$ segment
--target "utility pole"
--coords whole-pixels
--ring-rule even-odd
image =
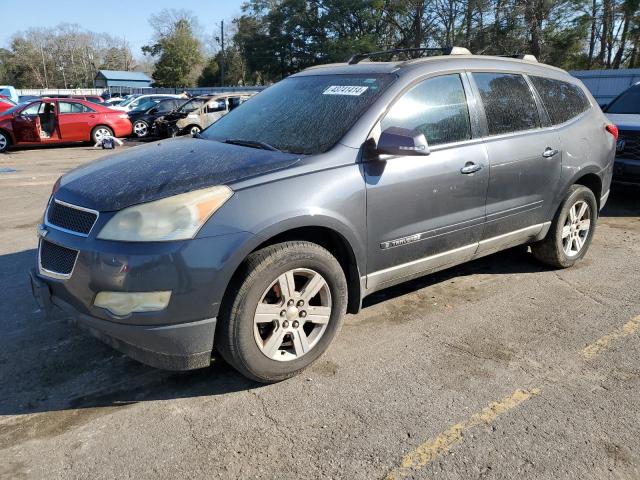
[[[224,20],[222,20],[221,23],[221,66],[220,70],[221,74],[221,87],[224,87],[224,66],[225,60],[224,29]]]

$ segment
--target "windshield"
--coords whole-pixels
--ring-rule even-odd
[[[284,80],[269,88],[238,107],[212,125],[202,133],[202,137],[220,141],[231,139],[264,143],[283,151],[304,154],[315,154],[327,151],[341,139],[356,121],[394,80],[396,76],[389,74],[369,74],[351,75],[327,75],[292,77]]]
[[[183,105],[178,110],[178,111],[183,112],[191,112],[196,110],[200,108],[204,105],[207,100],[205,99],[196,98],[191,100],[190,100]]]
[[[151,108],[159,102],[156,100],[144,100],[144,101],[131,110],[134,112],[145,111]]]
[[[130,104],[134,101],[139,97],[142,95],[133,95],[129,97],[120,104],[122,106],[126,106]]]
[[[624,92],[609,105],[606,109],[606,113],[619,114],[640,114],[640,88],[634,87]]]

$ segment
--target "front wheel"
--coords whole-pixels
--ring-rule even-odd
[[[93,143],[101,142],[104,138],[109,137],[114,137],[114,133],[112,129],[106,126],[98,126],[93,129],[91,135],[91,139]]]
[[[573,265],[586,254],[594,235],[598,213],[596,198],[590,189],[581,185],[573,185],[570,189],[568,195],[560,207],[544,240],[530,246],[534,257],[543,263],[558,268],[566,268]]]
[[[200,133],[202,129],[198,126],[197,125],[193,125],[188,130],[190,135],[193,136]]]
[[[136,137],[140,138],[144,138],[148,136],[149,134],[150,129],[148,124],[144,121],[140,120],[141,121],[136,121],[133,126],[133,130]]]
[[[347,285],[343,270],[337,260],[325,249],[314,243],[297,241],[273,245],[253,253],[247,258],[228,293],[231,298],[225,299],[216,334],[216,348],[223,358],[246,377],[265,383],[275,382],[294,376],[317,360],[325,351],[341,327],[347,304]]]
[[[11,142],[9,136],[5,133],[1,131],[0,132],[0,153],[7,151],[9,147]]]

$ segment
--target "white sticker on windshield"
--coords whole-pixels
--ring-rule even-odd
[[[338,95],[355,96],[359,96],[366,91],[370,87],[366,86],[329,86],[324,90],[323,95]]]

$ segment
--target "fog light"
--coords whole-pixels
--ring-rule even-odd
[[[169,302],[171,295],[171,291],[159,291],[155,292],[99,292],[95,298],[94,305],[108,310],[115,315],[121,316],[136,312],[142,312],[159,311],[165,309]]]

